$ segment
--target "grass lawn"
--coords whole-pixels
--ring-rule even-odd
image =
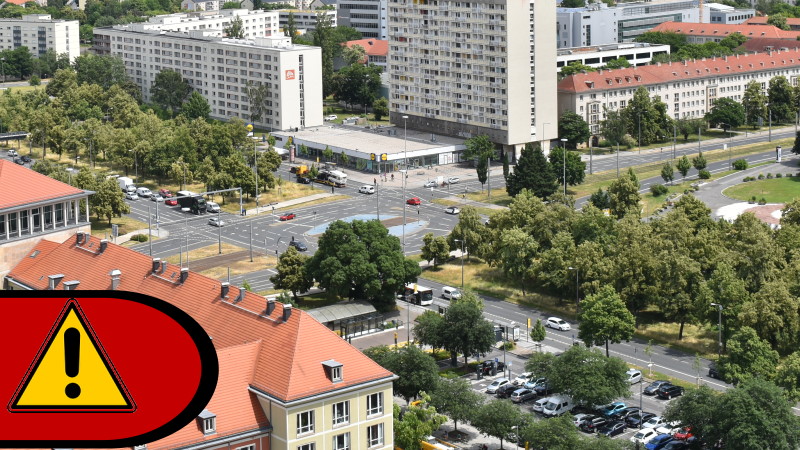
[[[189,251],[189,258],[190,262],[205,258],[219,255],[218,243]],[[222,254],[226,254],[244,250],[244,248],[223,242],[222,245]],[[174,255],[166,258],[167,263],[178,264],[181,260],[181,255]]]
[[[298,183],[284,181],[280,188],[276,187],[259,195],[259,205],[262,207],[271,203],[286,201],[321,193],[325,193],[326,191],[312,188],[311,186]],[[213,195],[213,201],[219,203],[223,211],[235,214],[239,211],[239,203],[238,192],[233,192],[233,195],[226,197],[224,205],[222,195]],[[248,210],[256,207],[255,198],[245,196],[243,200],[243,207]],[[205,191],[201,186],[200,192]]]
[[[325,123],[336,124],[340,124],[348,117],[356,116],[357,117],[365,117],[364,109],[357,107],[350,109],[344,107],[331,99],[324,100],[323,108],[324,116],[334,114],[338,116],[336,120]],[[369,125],[382,125],[380,126],[390,125],[388,117],[384,117],[379,121],[375,120],[374,114],[367,114],[366,117]]]
[[[46,87],[41,85],[37,86],[34,86],[27,85],[23,86],[13,86],[1,89],[3,90],[7,90],[13,92],[24,92],[36,90],[41,90],[45,88]]]
[[[759,200],[763,198],[769,203],[787,203],[795,199],[800,197],[800,176],[766,179],[748,182],[729,187],[722,192],[727,196],[744,201],[748,201],[754,196]]]
[[[243,259],[234,262],[225,266],[220,266],[199,272],[202,274],[211,278],[220,279],[224,277],[228,274],[228,269],[230,269],[230,275],[234,276],[268,268],[274,268],[277,264],[277,258],[274,256],[266,256],[259,253],[254,248],[253,262],[251,262],[248,255]]]
[[[123,216],[123,217],[112,218],[112,224],[119,224],[118,234],[121,235],[138,230],[148,228],[148,224],[131,218]],[[112,233],[112,228],[106,219],[99,220],[93,217],[90,217],[92,235],[98,237],[110,237]]]

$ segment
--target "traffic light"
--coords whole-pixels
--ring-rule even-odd
[[[370,155],[370,159],[371,161],[375,161],[376,157],[375,153],[371,153]]]
[[[388,154],[385,153],[381,154],[381,161],[387,161],[387,155]]]

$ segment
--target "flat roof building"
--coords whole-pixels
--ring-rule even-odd
[[[244,38],[250,39],[260,37],[267,37],[280,35],[279,20],[279,13],[275,11],[250,11],[246,9],[225,9],[221,10],[199,11],[161,15],[149,18],[147,22],[118,25],[114,27],[131,31],[147,32],[158,31],[182,33],[189,33],[193,31],[203,31],[207,36],[224,37],[224,29],[229,26],[232,20],[237,17],[241,18],[244,32]]]
[[[375,38],[384,40],[388,40],[388,23],[387,8],[388,0],[337,0],[337,21],[340,26],[348,26],[353,28],[360,32],[363,38]]]
[[[278,10],[279,16],[279,25],[282,33],[286,28],[290,15],[294,15],[295,26],[298,31],[305,32],[315,29],[318,14],[319,15],[325,15],[330,17],[332,21],[332,26],[337,26],[337,14],[335,10],[310,10],[288,9]]]
[[[605,66],[608,62],[620,58],[626,59],[632,66],[636,66],[648,64],[654,56],[664,54],[670,54],[670,46],[645,43],[632,42],[630,43],[612,44],[600,46],[573,48],[562,48],[557,51],[557,67],[560,68],[575,62],[592,67],[598,68]]]
[[[50,14],[31,14],[16,18],[0,18],[0,50],[13,50],[22,46],[27,47],[33,57],[39,57],[51,49],[57,54],[67,54],[71,62],[80,55],[79,29],[80,23],[76,20],[68,20],[52,19]]]

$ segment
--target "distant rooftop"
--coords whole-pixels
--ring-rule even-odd
[[[562,48],[557,50],[557,55],[560,56],[581,53],[631,49],[639,49],[655,47],[663,47],[663,45],[637,42],[629,42],[627,43],[620,43],[592,46],[578,47]]]

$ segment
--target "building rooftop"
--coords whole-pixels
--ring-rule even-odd
[[[748,19],[742,23],[749,25],[767,25],[768,16],[755,16]],[[787,25],[792,26],[800,26],[800,18],[788,17],[786,19]]]
[[[74,187],[7,160],[0,160],[0,210],[62,198],[85,196],[85,191]]]
[[[349,41],[341,44],[350,48],[355,45],[358,45],[364,48],[367,56],[388,56],[388,41],[371,38],[369,39],[365,39]]]
[[[773,50],[782,50],[797,49],[800,45],[800,41],[793,42],[789,40],[783,39],[759,38],[753,38],[744,42],[739,48],[751,52],[767,52]]]
[[[214,42],[235,46],[254,48],[263,48],[278,51],[292,51],[314,49],[318,49],[319,47],[310,46],[298,44],[293,44],[289,38],[282,35],[269,37],[259,37],[251,39],[239,39],[223,37],[214,34],[215,30],[211,29],[201,30],[192,30],[187,33],[146,29],[143,29],[139,26],[147,24],[126,24],[124,25],[115,25],[111,27],[105,27],[95,28],[95,32],[103,30],[109,30],[153,36],[163,36],[195,42],[199,41]]]
[[[800,67],[800,48],[787,51],[775,51],[771,53],[759,53],[668,63],[663,63],[623,69],[603,70],[595,72],[580,73],[566,77],[558,83],[558,92],[580,93],[596,90],[620,89],[657,84],[674,81],[682,81],[713,76],[747,73],[777,68]]]
[[[584,53],[633,49],[658,48],[659,49],[663,48],[670,49],[669,45],[663,44],[653,44],[641,42],[629,42],[625,43],[619,43],[580,47],[568,47],[557,49],[557,55],[561,56]]]
[[[650,31],[665,32],[672,32],[694,36],[701,36],[718,37],[723,38],[734,33],[739,33],[748,38],[762,37],[763,38],[772,38],[796,40],[800,35],[800,31],[786,31],[770,25],[721,24],[677,22],[664,22],[655,27]]]

